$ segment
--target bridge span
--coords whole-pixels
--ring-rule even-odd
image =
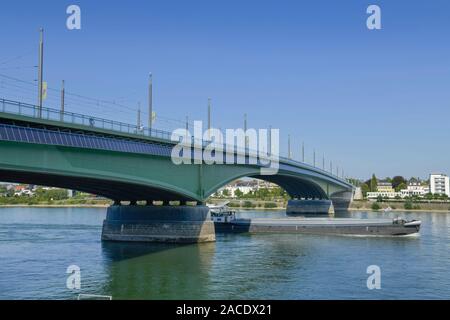
[[[252,177],[276,183],[287,191],[293,199],[331,199],[338,207],[350,201],[354,187],[345,180],[313,166],[286,158],[280,158],[280,166],[277,175],[260,175],[261,166],[252,164],[176,165],[171,161],[171,150],[177,142],[170,141],[171,133],[154,129],[142,128],[129,124],[43,107],[40,113],[37,106],[9,100],[0,99],[0,181],[45,185],[83,191],[113,199],[117,205],[122,201],[129,201],[133,204],[138,201],[147,201],[148,207],[160,212],[167,209],[153,209],[153,201],[163,201],[166,206],[169,201],[180,201],[183,206],[188,202],[197,201],[200,220],[204,220],[207,214],[202,206],[208,197],[233,180],[244,177]],[[124,209],[114,205],[108,214],[119,220],[123,219]],[[173,213],[175,209],[170,208],[171,213],[166,212],[165,217],[175,214],[179,220],[181,212]],[[133,208],[129,216],[136,215],[137,210],[145,210]],[[164,218],[158,213],[159,221]],[[202,223],[197,232],[206,224]],[[119,224],[123,232],[124,224]],[[174,241],[180,240],[175,236]]]

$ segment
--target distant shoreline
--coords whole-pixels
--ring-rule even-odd
[[[401,212],[444,213],[450,213],[450,208],[428,208],[412,209],[396,208],[392,208],[390,203],[380,203],[380,210],[375,210],[370,207],[363,205],[360,207],[356,207],[356,204],[369,204],[369,202],[353,202],[348,209],[349,212],[359,212],[363,211],[383,213],[386,208],[390,207],[392,209],[387,212]],[[108,208],[111,204],[30,204],[32,205],[24,204],[0,204],[0,209],[3,208]],[[284,207],[267,208],[259,207],[250,208],[244,207],[232,207],[232,209],[246,211],[282,211],[287,209]]]
[[[35,204],[31,205],[23,204],[11,204],[9,205],[0,205],[0,209],[3,208],[26,208],[28,207],[33,208],[31,207],[38,208],[106,208],[110,206],[107,204]]]
[[[397,212],[429,212],[446,213],[450,213],[450,203],[417,202],[400,201],[392,201],[376,202],[364,200],[356,200],[358,201],[353,201],[348,209],[350,211],[363,211],[382,212],[386,209],[391,209],[388,211]],[[406,209],[404,205],[409,202],[410,208]],[[373,208],[374,205],[379,206],[378,210]]]
[[[403,209],[393,209],[387,212],[413,212],[432,213],[450,213],[450,210],[446,210],[442,209],[443,210],[437,209],[405,209],[401,208]],[[376,210],[374,210],[370,208],[348,208],[348,211],[353,212],[359,212],[363,211],[374,212],[382,213],[385,212],[384,209]]]

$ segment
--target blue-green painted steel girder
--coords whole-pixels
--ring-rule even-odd
[[[4,181],[46,185],[67,188],[98,194],[116,200],[191,200],[203,202],[218,189],[234,180],[244,177],[253,177],[273,182],[284,188],[291,196],[299,198],[329,198],[335,193],[351,191],[353,187],[341,179],[308,165],[288,160],[281,160],[278,174],[271,176],[261,176],[259,166],[231,164],[223,165],[175,165],[169,157],[138,153],[94,149],[12,141],[5,137],[0,137],[0,181]],[[45,126],[55,126],[71,130],[82,129],[97,134],[107,134],[112,136],[132,138],[136,136],[64,124],[55,121],[31,119],[27,117],[0,113],[0,119],[19,122],[21,126],[28,122],[34,124],[39,123]],[[154,141],[159,139],[145,138]]]

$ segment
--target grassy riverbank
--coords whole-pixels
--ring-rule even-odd
[[[112,204],[112,201],[105,199],[77,199],[55,200],[46,200],[38,201],[35,199],[26,199],[15,197],[17,198],[0,198],[0,207],[107,207]]]
[[[0,206],[5,207],[22,207],[26,206],[41,207],[106,207],[113,203],[111,200],[97,197],[93,195],[85,193],[77,193],[74,197],[69,197],[69,194],[67,190],[54,188],[48,189],[40,187],[30,190],[31,189],[23,189],[19,192],[12,188],[8,189],[3,186],[0,190]],[[24,190],[28,192],[27,194]]]
[[[365,200],[353,201],[349,207],[349,211],[382,211],[385,209],[390,208],[394,211],[428,212],[442,212],[446,213],[450,212],[450,202],[419,202],[403,201],[373,202]],[[228,206],[232,208],[241,209],[266,210],[286,210],[287,201],[282,200],[266,201],[250,199],[210,199],[209,203],[219,204],[229,200]]]
[[[31,205],[25,204],[16,204],[12,205],[0,205],[0,208],[22,208],[26,207],[45,208],[106,208],[110,205],[108,204],[35,204]]]
[[[414,201],[416,202],[408,201],[391,201],[375,202],[364,200],[360,200],[358,201],[353,201],[348,209],[351,211],[382,211],[388,208],[392,209],[392,211],[401,211],[424,212],[442,212],[446,213],[450,212],[450,202],[424,202]]]
[[[437,212],[450,213],[450,202],[419,202],[397,201],[375,202],[364,200],[353,201],[349,207],[349,211],[382,211],[390,207],[394,211],[429,212]],[[19,207],[62,208],[81,208],[85,207],[96,208],[106,208],[112,204],[112,200],[102,199],[78,199],[74,198],[62,200],[52,200],[38,201],[27,198],[17,198],[0,198],[0,207]],[[213,204],[220,204],[229,200],[228,207],[241,210],[285,210],[287,202],[281,199],[277,199],[272,201],[268,201],[251,199],[222,199],[212,198],[207,202]]]

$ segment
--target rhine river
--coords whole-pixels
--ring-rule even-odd
[[[217,242],[197,245],[175,245],[119,243],[102,243],[100,239],[102,224],[107,209],[80,208],[0,208],[0,299],[76,299],[80,293],[111,296],[115,299],[450,299],[450,213],[354,213],[350,216],[366,218],[401,216],[410,219],[421,219],[423,223],[420,236],[399,238],[387,237],[361,237],[278,234],[254,235],[217,235]],[[70,290],[66,287],[67,267],[75,264],[81,268],[81,290]],[[381,290],[371,290],[367,288],[367,268],[370,264],[381,267]],[[284,212],[252,212],[239,213],[243,216],[280,217]]]

